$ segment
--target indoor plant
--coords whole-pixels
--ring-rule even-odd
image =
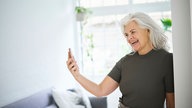
[[[93,12],[89,9],[81,6],[76,6],[75,8],[76,16],[76,20],[79,21],[85,21],[83,20],[87,19],[87,17]]]
[[[172,22],[170,18],[162,18],[161,21],[163,25],[165,31],[170,31],[171,25],[172,27]]]

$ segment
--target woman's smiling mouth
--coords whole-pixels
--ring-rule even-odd
[[[136,45],[139,41],[140,40],[137,40],[131,43],[132,46]]]

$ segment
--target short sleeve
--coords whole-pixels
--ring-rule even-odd
[[[165,60],[165,69],[164,67],[165,71],[165,91],[168,92],[174,92],[174,76],[173,61],[173,54],[172,53],[168,53],[170,54],[166,55]]]
[[[118,83],[120,83],[121,75],[120,62],[121,61],[117,62],[115,66],[113,68],[108,75],[110,77]]]

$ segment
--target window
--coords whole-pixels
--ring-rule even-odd
[[[137,4],[138,3],[153,3],[158,2],[169,1],[167,0],[130,0],[134,2],[133,3]]]
[[[82,64],[84,74],[88,75],[89,76],[104,76],[108,73],[110,72],[110,71],[118,60],[122,57],[131,52],[131,49],[127,43],[126,40],[122,34],[120,29],[119,27],[119,23],[120,19],[126,15],[131,11],[122,11],[124,5],[125,6],[129,7],[131,4],[132,10],[132,11],[136,10],[137,11],[143,11],[143,8],[145,8],[145,4],[154,3],[163,5],[163,3],[169,3],[169,1],[167,0],[113,0],[81,0],[79,5],[84,6],[93,9],[93,14],[94,12],[95,7],[97,7],[97,14],[95,14],[87,19],[86,24],[83,24],[82,43],[82,48],[83,66]],[[171,16],[170,7],[167,7],[167,10],[161,10],[160,8],[152,7],[152,8],[146,11],[158,24],[162,26],[160,19],[163,18],[171,18]],[[139,4],[139,2],[143,4],[142,8],[135,8],[134,10],[135,5],[133,4]],[[168,32],[167,34],[170,41],[170,46],[171,44],[171,32]],[[110,11],[106,10],[106,14],[99,14],[105,11],[103,8],[110,8]],[[113,6],[118,8],[119,9],[113,8],[111,8],[108,6]],[[146,5],[146,8],[148,8],[149,5]],[[120,10],[119,14],[116,13],[118,13],[118,9]],[[122,7],[120,6],[123,5]]]
[[[88,7],[96,7],[111,6],[124,5],[129,3],[129,0],[80,0],[80,4],[83,6]]]
[[[118,24],[118,19],[119,19],[124,15],[108,15],[106,16],[99,16],[91,18],[87,21],[87,23],[84,27],[84,28],[86,31],[85,35],[83,37],[83,51],[84,69],[90,73],[88,74],[100,74],[100,75],[108,73],[115,63],[123,56],[131,50],[132,49],[129,49],[126,41],[121,33],[121,31]],[[91,44],[90,43],[91,41],[88,41],[91,39],[86,36],[90,36],[90,34],[92,34],[92,44],[94,45],[94,49],[90,49]]]
[[[124,5],[131,4],[135,4],[146,3],[150,3],[161,2],[170,1],[168,0],[80,0],[80,5],[87,7],[97,7],[112,6]]]

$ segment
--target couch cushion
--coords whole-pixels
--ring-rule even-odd
[[[47,108],[59,108],[55,105],[57,104],[53,104],[46,107]]]
[[[81,96],[81,103],[80,104],[85,106],[85,108],[92,108],[90,101],[84,90],[83,90],[79,88],[73,88],[75,89],[70,89],[68,90],[76,93]]]
[[[52,94],[54,99],[56,103],[59,107],[60,108],[85,108],[85,106],[81,105],[80,106],[81,96],[73,92],[65,90],[61,90],[57,89],[53,88],[55,89],[52,89]]]

